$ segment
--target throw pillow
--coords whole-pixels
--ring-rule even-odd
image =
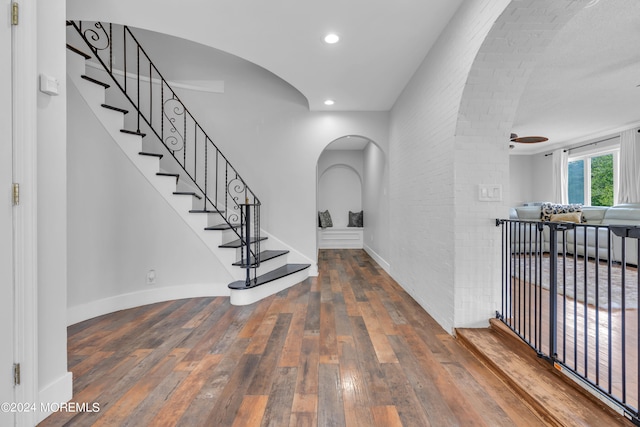
[[[580,223],[582,219],[582,215],[581,212],[569,212],[567,213],[552,214],[550,217],[550,222],[565,222]]]
[[[348,226],[349,227],[358,227],[362,228],[363,226],[363,211],[357,212],[355,212],[349,211]]]
[[[333,227],[332,220],[330,214],[328,210],[327,210],[323,212],[318,212],[319,222],[320,227],[324,229],[324,228]]]
[[[566,205],[549,203],[548,202],[541,205],[541,221],[551,221],[551,215],[554,214],[566,213],[577,212],[582,212],[582,204],[570,204]]]

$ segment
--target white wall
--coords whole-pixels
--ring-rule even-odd
[[[66,331],[67,257],[66,160],[66,111],[65,80],[66,70],[65,53],[65,0],[60,0],[37,1],[37,67],[39,73],[44,73],[58,79],[60,85],[58,97],[38,93],[37,146],[38,171],[37,176],[38,197],[37,206],[38,250],[38,380],[41,400],[51,402],[65,401],[71,397],[71,375],[67,370]]]
[[[532,181],[532,200],[541,202],[554,201],[553,180],[553,163],[552,156],[544,156],[544,154],[531,155],[531,159],[532,173],[534,177]]]
[[[456,151],[454,140],[460,102],[471,65],[487,33],[509,1],[491,2],[485,1],[463,3],[404,91],[391,112],[390,153],[390,251],[389,260],[393,277],[449,332],[454,328],[456,307],[454,279],[456,269],[464,268],[455,264],[455,240],[460,230],[455,229],[455,219],[461,209],[456,206],[457,193],[468,189],[456,186],[457,175],[466,171],[455,171],[455,157],[463,152]],[[484,157],[478,156],[477,161],[483,161]]]
[[[158,60],[158,67],[167,79],[188,82],[206,79],[224,82],[224,94],[184,89],[176,90],[192,113],[261,200],[262,227],[269,233],[296,249],[313,263],[316,259],[316,243],[317,213],[316,208],[317,162],[325,147],[333,141],[346,135],[362,135],[384,146],[388,138],[388,112],[309,112],[306,100],[295,88],[264,69],[241,59],[214,49],[156,33],[133,30],[151,57]]]
[[[523,203],[535,201],[533,196],[534,188],[540,178],[537,174],[534,177],[533,161],[535,156],[523,155],[509,155],[509,175],[510,195],[509,206],[521,206]]]
[[[390,152],[390,201],[391,271],[400,284],[449,332],[455,327],[477,327],[486,325],[500,302],[500,238],[495,226],[495,218],[507,215],[510,198],[508,149],[507,141],[520,97],[537,59],[548,43],[581,6],[579,2],[542,0],[484,1],[463,3],[406,88],[391,112]],[[502,186],[502,198],[491,202],[480,201],[478,196],[480,184]]]
[[[318,161],[318,211],[329,210],[334,227],[346,227],[348,223],[348,211],[359,212],[362,208],[363,192],[363,150],[325,150]]]
[[[388,262],[389,252],[389,187],[388,183],[389,175],[389,167],[387,159],[383,151],[375,144],[371,142],[364,149],[363,193],[364,221],[364,246],[367,251],[387,272],[391,269]]]
[[[68,305],[71,323],[120,309],[173,298],[206,295],[229,295],[227,286],[233,279],[220,262],[123,153],[91,111],[75,87],[68,84],[68,254],[69,258]],[[147,284],[147,272],[155,271],[155,285]]]

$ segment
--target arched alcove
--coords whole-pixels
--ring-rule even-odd
[[[387,196],[388,168],[385,154],[376,143],[363,136],[348,135],[332,141],[319,156],[317,167],[317,211],[329,210],[334,227],[327,229],[318,228],[318,248],[363,248],[384,268],[388,268],[388,264],[384,259],[382,254],[388,245],[388,205]],[[348,227],[349,212],[363,212],[364,228]]]
[[[318,206],[320,211],[327,210],[332,213],[333,226],[337,228],[343,228],[348,226],[348,212],[358,212],[362,210],[362,175],[353,167],[346,164],[333,164],[323,171],[320,175],[318,182]]]

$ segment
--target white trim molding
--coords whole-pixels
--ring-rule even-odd
[[[31,2],[28,6],[20,9],[20,25],[13,26],[12,37],[12,68],[13,90],[12,99],[13,121],[13,144],[14,182],[19,182],[21,190],[20,205],[14,208],[15,297],[15,361],[21,365],[21,384],[16,389],[15,401],[37,403],[39,396],[38,369],[38,335],[37,248],[37,89],[37,25],[36,2]],[[36,424],[36,415],[32,412],[17,413],[17,426],[32,426]]]

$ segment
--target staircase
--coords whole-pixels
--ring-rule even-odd
[[[128,27],[109,24],[74,22],[69,21],[68,25],[68,77],[113,139],[131,161],[224,265],[234,281],[228,285],[231,304],[238,305],[250,304],[300,282],[308,276],[309,263],[287,263],[291,252],[287,249],[269,248],[268,236],[260,226],[260,201],[187,109],[148,57]]]

